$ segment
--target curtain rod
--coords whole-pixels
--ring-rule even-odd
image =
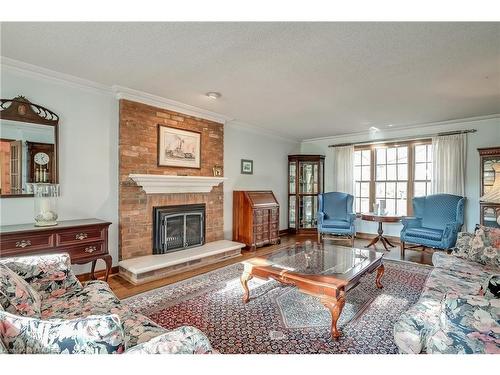
[[[409,140],[417,140],[430,138],[436,136],[444,136],[460,134],[474,133],[478,131],[475,129],[468,129],[466,130],[451,131],[438,133],[422,135],[415,137],[416,136],[399,137],[389,138],[378,140],[374,140],[359,142],[351,143],[333,144],[327,147],[337,147],[368,144],[375,144],[391,142],[395,142]]]

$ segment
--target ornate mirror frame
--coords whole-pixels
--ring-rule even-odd
[[[54,170],[53,183],[58,183],[58,130],[59,116],[52,111],[40,105],[31,102],[25,97],[20,95],[12,99],[0,99],[0,119],[14,121],[52,126],[54,129]],[[33,197],[33,194],[1,194],[0,198],[10,198]]]

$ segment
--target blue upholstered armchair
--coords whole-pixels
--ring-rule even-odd
[[[402,219],[403,228],[400,235],[401,243],[401,255],[404,257],[406,242],[420,246],[444,249],[448,249],[454,246],[457,238],[457,234],[460,230],[464,222],[464,208],[465,198],[460,196],[448,194],[436,194],[422,197],[417,197],[413,198],[413,209],[414,217],[406,217]]]
[[[354,223],[356,216],[353,212],[353,196],[350,194],[338,192],[329,192],[329,193],[318,194],[318,241],[321,242],[322,236],[325,234],[343,236],[351,239],[351,244],[354,245],[355,229]]]

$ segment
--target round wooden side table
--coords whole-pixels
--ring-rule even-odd
[[[396,223],[401,221],[402,217],[403,216],[380,215],[373,213],[361,213],[361,220],[369,221],[378,222],[378,236],[373,239],[366,247],[374,246],[379,241],[382,243],[386,251],[389,251],[388,247],[395,247],[383,234],[383,223]]]

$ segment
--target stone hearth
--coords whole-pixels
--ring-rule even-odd
[[[195,268],[214,263],[237,256],[241,255],[241,250],[245,245],[237,242],[226,240],[221,240],[204,244],[204,245],[184,250],[163,254],[146,256],[125,260],[119,262],[120,275],[135,285],[151,281]]]

